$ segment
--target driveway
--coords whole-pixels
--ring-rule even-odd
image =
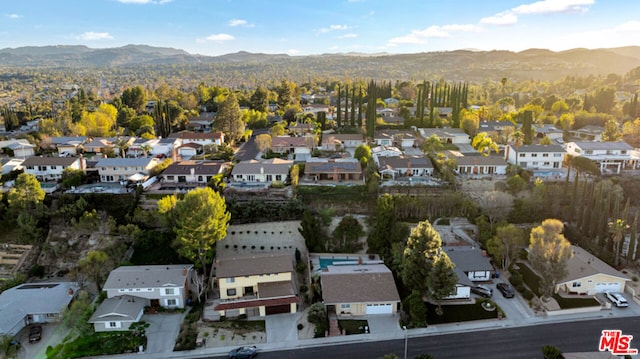
[[[299,312],[297,313],[279,314],[269,315],[265,317],[265,326],[267,338],[267,343],[285,343],[296,344],[298,340],[297,326],[296,325],[298,320],[303,313]]]
[[[142,318],[142,320],[150,324],[146,331],[147,339],[148,340],[146,353],[163,353],[172,352],[178,335],[180,326],[187,312],[183,313],[176,313],[168,314],[164,313],[154,314],[145,314]]]

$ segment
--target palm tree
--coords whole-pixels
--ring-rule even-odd
[[[623,219],[616,219],[616,220],[608,223],[609,234],[612,234],[612,238],[614,247],[615,257],[615,263],[614,261],[615,266],[619,266],[620,243],[624,237],[625,232],[629,227]]]
[[[522,131],[518,130],[519,131],[515,131],[511,136],[511,140],[513,141],[513,145],[516,147],[517,147],[521,146],[524,142],[524,134]]]
[[[422,147],[423,151],[427,153],[428,154],[433,154],[436,152],[441,151],[444,147],[439,137],[435,134],[433,134],[433,135],[427,138],[424,142]]]

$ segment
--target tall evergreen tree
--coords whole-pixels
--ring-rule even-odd
[[[355,127],[356,123],[355,121],[356,117],[355,115],[356,111],[356,88],[355,83],[352,88],[351,108],[350,121],[351,127]]]
[[[339,128],[343,127],[342,126],[342,120],[341,101],[342,101],[341,96],[341,87],[339,83],[337,85],[337,100],[336,113],[337,111],[336,118],[336,126]]]

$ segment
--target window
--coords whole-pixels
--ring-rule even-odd
[[[553,156],[554,157],[562,157],[562,154],[558,153],[554,153]]]
[[[250,181],[255,181],[255,175],[247,175],[247,180]]]
[[[57,168],[57,166],[52,165],[51,168],[52,170],[56,170]]]
[[[266,175],[266,181],[270,182],[274,180],[272,178],[274,177],[271,175]]]
[[[174,181],[174,177],[173,175],[169,175],[165,178],[167,178],[167,180],[172,181]]]
[[[573,282],[572,285],[573,288],[577,288],[581,287],[581,282]]]
[[[538,162],[532,162],[533,167],[534,166],[537,166],[538,164]]]
[[[175,299],[169,299],[166,301],[167,305],[168,306],[177,306],[177,300]]]
[[[276,181],[282,181],[282,175],[276,175]]]
[[[542,157],[549,157],[549,154],[548,153],[544,153],[543,152]]]
[[[592,154],[593,154],[593,150],[585,150],[585,154],[589,155]]]
[[[174,295],[175,293],[175,288],[165,288],[165,295]]]
[[[533,153],[532,152],[531,157],[537,157],[538,154],[537,153]]]
[[[41,171],[46,171],[47,169],[47,167],[45,166],[38,166],[38,170]]]
[[[525,157],[525,154],[524,153],[520,153],[519,156],[520,157]]]
[[[226,283],[233,283],[235,282],[235,278],[226,278]]]
[[[545,166],[549,166],[550,164],[550,162],[543,162],[544,167]]]
[[[202,182],[203,180],[203,176],[199,175],[197,178],[198,183],[199,182]]]
[[[27,166],[27,169],[33,170],[34,168],[34,166]]]
[[[109,322],[108,325],[109,328],[120,328],[120,324],[119,322],[111,321],[113,322]]]
[[[236,294],[236,289],[227,289],[227,296],[235,296]]]
[[[341,304],[341,309],[350,309],[350,304]]]
[[[627,150],[622,150],[621,149],[620,154],[625,155],[627,154]]]

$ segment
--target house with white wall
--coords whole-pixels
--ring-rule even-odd
[[[232,181],[237,182],[263,182],[267,183],[276,182],[283,182],[287,179],[290,169],[293,164],[293,160],[285,160],[277,158],[273,158],[268,160],[249,160],[240,162],[234,166],[231,172]]]
[[[146,176],[150,175],[152,169],[161,162],[158,158],[141,157],[139,158],[102,158],[96,163],[95,168],[98,170],[101,182],[118,182],[128,180],[131,176],[139,174]]]
[[[541,145],[537,144],[517,146],[510,144],[505,147],[504,159],[509,163],[513,164],[525,169],[558,169],[562,168],[562,164],[566,153],[564,148],[559,145]]]
[[[26,159],[22,164],[25,172],[35,176],[40,182],[57,181],[61,179],[63,171],[68,168],[79,170],[84,170],[85,163],[83,158],[75,157],[48,157],[34,156]]]
[[[593,161],[599,166],[602,173],[611,173],[620,174],[621,170],[627,168],[637,168],[638,160],[632,157],[633,147],[623,141],[609,142],[576,141],[566,143],[566,149],[567,153],[573,156],[579,156],[587,158]]]

